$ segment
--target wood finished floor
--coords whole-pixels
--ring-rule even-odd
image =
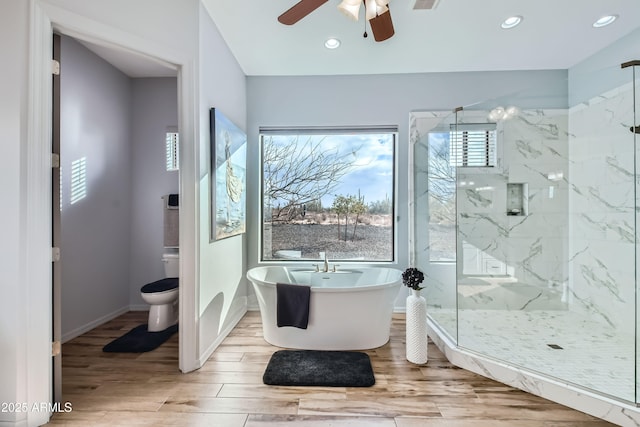
[[[262,375],[272,353],[278,349],[263,341],[259,312],[248,312],[200,370],[187,374],[178,371],[178,339],[177,334],[155,351],[139,354],[102,353],[105,344],[146,320],[146,312],[130,312],[63,345],[63,401],[71,403],[73,410],[68,413],[56,413],[48,426],[177,426],[268,427],[287,425],[307,427],[313,426],[420,427],[424,426],[447,427],[485,426],[496,427],[529,427],[608,426],[612,424],[452,366],[434,344],[429,343],[429,362],[425,365],[414,365],[406,361],[404,346],[404,314],[394,314],[389,344],[369,352],[377,382],[371,388],[279,387],[263,385]]]

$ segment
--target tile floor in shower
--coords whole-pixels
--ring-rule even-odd
[[[459,311],[458,343],[460,347],[503,361],[509,361],[510,365],[521,367],[576,385],[631,402],[635,400],[635,343],[632,335],[624,335],[610,327],[605,326],[577,313],[557,310],[491,310],[472,309]],[[454,309],[440,309],[429,307],[429,315],[452,337],[456,337],[456,314]],[[560,346],[562,349],[553,349],[553,345]]]

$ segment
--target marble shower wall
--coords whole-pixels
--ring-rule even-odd
[[[412,224],[412,264],[424,270],[429,280],[428,298],[430,307],[441,309],[456,310],[457,293],[464,296],[464,279],[456,287],[456,268],[459,277],[489,275],[514,277],[520,286],[512,286],[528,309],[558,309],[566,307],[568,282],[568,153],[567,110],[524,110],[516,117],[498,123],[497,166],[493,168],[458,168],[457,186],[458,232],[457,263],[448,265],[429,262],[428,191],[428,133],[434,131],[441,132],[457,121],[455,115],[450,112],[420,112],[411,114],[410,129],[414,171],[412,210],[414,217]],[[507,215],[507,191],[509,183],[526,184],[526,216]],[[479,309],[512,308],[520,304],[502,304],[494,298],[472,298]],[[458,116],[458,123],[476,123],[486,121],[488,111],[466,111]],[[540,300],[532,304],[530,300],[532,294]]]
[[[570,147],[569,224],[569,287],[573,310],[581,312],[631,336],[634,332],[635,318],[635,247],[637,240],[635,228],[636,210],[639,205],[635,195],[636,173],[634,169],[635,154],[633,134],[628,130],[633,123],[633,87],[631,83],[570,108]]]
[[[556,295],[558,300],[566,299],[568,240],[568,186],[567,182],[569,170],[567,110],[525,110],[515,117],[498,123],[498,162],[495,168],[459,168],[457,178],[457,200],[459,233],[458,260],[458,276],[493,275],[514,277],[518,282],[544,290],[545,297]],[[508,189],[515,190],[524,197],[519,213],[510,212]]]
[[[514,277],[518,283],[542,291],[542,298],[552,302],[547,309],[563,308],[597,318],[603,324],[632,333],[635,305],[635,218],[637,202],[634,191],[634,139],[628,128],[633,124],[633,86],[629,84],[566,110],[523,110],[517,117],[498,123],[498,160],[496,168],[459,168],[457,180],[458,228],[459,234],[457,267],[429,263],[427,171],[428,133],[433,130],[447,128],[456,118],[451,112],[429,112],[411,113],[410,135],[414,158],[412,242],[413,264],[423,269],[430,280],[429,305],[435,308],[456,309],[455,269],[459,276],[491,274]],[[526,185],[526,215],[507,215],[507,187],[509,183]],[[488,112],[465,111],[459,122],[476,122]],[[490,300],[486,308],[495,308],[497,301]],[[438,267],[445,273],[434,274]]]

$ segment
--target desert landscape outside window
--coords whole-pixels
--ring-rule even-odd
[[[262,198],[261,261],[301,261],[320,260],[326,257],[333,261],[392,262],[395,258],[394,242],[395,180],[395,156],[397,128],[384,128],[359,129],[261,129]]]

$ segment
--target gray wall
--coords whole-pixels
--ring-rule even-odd
[[[574,106],[580,103],[585,102],[610,90],[632,82],[631,68],[621,70],[621,64],[633,60],[640,60],[640,29],[637,29],[581,62],[568,70],[569,76],[569,106]]]
[[[165,160],[165,135],[168,126],[177,128],[178,123],[177,102],[177,78],[132,78],[132,147],[131,220],[130,297],[129,301],[133,308],[148,308],[140,296],[140,287],[147,283],[164,277],[164,270],[161,258],[164,251],[163,232],[163,194],[178,193],[179,179],[179,171],[166,171]]]
[[[409,264],[409,214],[408,210],[409,156],[408,140],[409,112],[419,110],[452,110],[460,105],[470,109],[490,108],[500,105],[510,105],[509,101],[517,100],[519,108],[565,108],[567,101],[566,71],[562,70],[538,71],[448,73],[394,75],[291,77],[248,77],[248,200],[259,200],[259,161],[258,130],[260,126],[338,126],[361,125],[399,125],[397,197],[398,268],[404,269]],[[249,207],[248,254],[249,267],[258,264],[258,205],[252,203]],[[404,305],[402,292],[396,304]]]
[[[61,241],[62,263],[62,329],[63,337],[99,319],[107,318],[129,305],[129,258],[131,195],[131,144],[130,135],[132,111],[130,79],[73,39],[62,36],[61,57],[61,161],[62,183],[62,232]],[[70,205],[70,188],[71,162],[82,157],[86,158],[87,193],[85,198]]]

